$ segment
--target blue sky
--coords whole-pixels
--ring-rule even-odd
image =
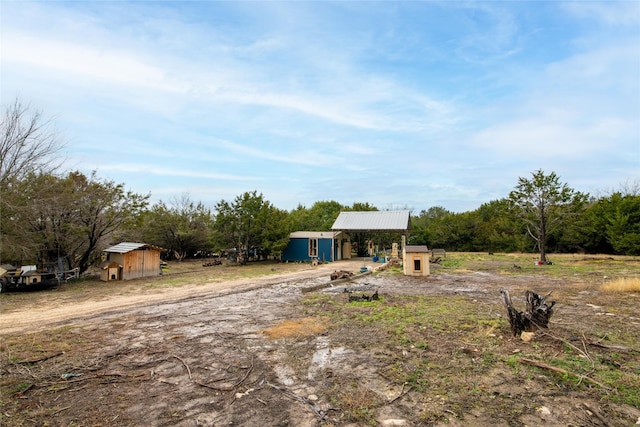
[[[222,198],[228,201],[245,192],[256,190],[275,206],[286,210],[328,199],[347,205],[364,201],[383,209],[412,209],[415,213],[436,205],[458,212],[476,209],[483,203],[506,197],[519,180],[539,169],[556,173],[573,188],[599,196],[640,180],[640,2],[497,2],[366,2],[344,1],[233,2],[1,1],[0,96],[4,107],[17,98],[52,119],[66,145],[66,167],[124,184],[129,189],[169,203],[184,194],[211,207]]]

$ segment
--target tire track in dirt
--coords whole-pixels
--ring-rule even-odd
[[[328,283],[330,273],[336,269],[344,269],[355,270],[361,266],[362,260],[357,261],[342,261],[337,263],[325,264],[305,270],[246,279],[241,279],[198,285],[189,285],[168,289],[156,290],[136,295],[113,295],[99,301],[86,301],[64,305],[54,303],[28,307],[22,310],[1,314],[0,319],[0,335],[19,332],[36,331],[77,321],[87,321],[108,314],[124,312],[138,307],[149,306],[170,302],[177,302],[194,298],[208,298],[212,296],[244,292],[285,282],[325,277]]]

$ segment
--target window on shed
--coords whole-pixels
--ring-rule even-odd
[[[310,238],[309,241],[309,257],[317,257],[318,255],[318,239],[316,238]]]

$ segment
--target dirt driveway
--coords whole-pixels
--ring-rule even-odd
[[[640,300],[632,294],[628,310],[596,304],[598,291],[582,283],[568,283],[564,280],[483,272],[456,274],[441,272],[425,278],[406,277],[388,270],[329,286],[329,274],[336,269],[358,271],[363,261],[353,261],[260,278],[177,288],[144,295],[123,295],[66,306],[63,301],[1,314],[0,318],[3,386],[0,421],[7,426],[325,426],[379,425],[384,426],[521,426],[542,424],[552,426],[633,426],[640,418],[640,408],[615,398],[615,390],[584,380],[577,384],[553,371],[526,366],[518,358],[560,354],[572,345],[596,362],[594,350],[586,347],[596,329],[626,326],[638,328],[638,319],[630,315]],[[534,282],[540,294],[555,290],[562,299],[551,327],[558,337],[541,335],[529,344],[510,336],[497,290],[508,287],[515,299]],[[596,363],[611,363],[615,372],[640,376],[637,353],[625,343],[616,352],[605,350]],[[348,303],[348,295],[371,295],[377,290],[380,301]],[[401,311],[407,322],[383,326]],[[468,312],[451,322],[449,313],[462,309]],[[584,308],[588,309],[590,324],[584,323]]]
[[[223,295],[240,293],[280,283],[312,280],[318,278],[323,282],[327,281],[331,273],[337,269],[356,272],[363,266],[363,260],[350,260],[331,264],[324,264],[295,271],[254,278],[238,279],[194,285],[187,285],[136,294],[109,295],[99,300],[78,301],[74,299],[65,298],[64,294],[59,295],[51,294],[46,303],[39,299],[36,303],[22,305],[19,310],[9,312],[3,311],[0,320],[0,333],[9,333],[33,331],[49,328],[53,325],[62,324],[69,321],[83,319],[87,320],[96,315],[100,316],[113,311],[119,312],[136,307],[160,304],[166,302],[175,302],[192,298],[206,298]]]

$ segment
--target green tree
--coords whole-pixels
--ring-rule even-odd
[[[185,193],[178,198],[172,199],[169,204],[160,201],[153,205],[151,209],[144,214],[144,230],[143,235],[146,242],[159,246],[168,251],[171,256],[180,261],[197,253],[208,253],[213,249],[212,236],[213,214],[200,202],[196,203],[190,199],[189,195]]]
[[[532,173],[532,178],[528,179],[520,177],[515,188],[510,194],[509,198],[514,207],[514,211],[523,224],[527,233],[534,241],[539,252],[540,262],[547,263],[547,242],[552,233],[557,230],[568,221],[572,220],[583,209],[589,195],[575,191],[565,183],[561,183],[559,177],[553,172],[547,175],[541,170]]]
[[[261,238],[261,245],[264,256],[274,256],[279,257],[287,246],[289,241],[289,235],[292,230],[289,219],[289,213],[285,210],[279,209],[269,204],[261,212],[261,216],[265,217],[259,221],[262,223]]]
[[[313,204],[313,206],[309,209],[307,217],[307,222],[305,225],[305,229],[299,231],[330,231],[334,223],[341,211],[346,210],[346,207],[335,201],[318,201]]]
[[[500,199],[483,204],[477,209],[471,213],[477,224],[476,230],[473,237],[472,251],[505,252],[523,251],[526,247],[526,243],[520,235],[519,226],[515,220],[511,210],[511,203],[506,199]]]
[[[236,197],[232,203],[222,200],[216,205],[216,215],[215,226],[220,242],[228,248],[235,249],[236,260],[242,263],[246,261],[249,251],[256,249],[274,251],[281,250],[282,242],[289,234],[289,226],[282,211],[274,208],[269,202],[265,200],[262,194],[252,191]]]
[[[373,205],[372,205],[367,202],[354,202],[350,209],[345,207],[343,210],[358,211],[378,211],[379,209]]]
[[[420,212],[418,216],[412,217],[411,224],[411,232],[408,241],[409,244],[421,244],[426,245],[431,248],[441,248],[452,249],[448,243],[451,239],[451,231],[450,224],[453,213],[440,206],[436,206]]]
[[[41,262],[50,261],[60,257],[66,257],[71,268],[78,268],[82,274],[100,257],[103,250],[108,246],[119,231],[135,222],[146,206],[148,197],[125,190],[123,185],[111,181],[98,179],[95,173],[88,177],[79,172],[72,172],[62,178],[51,174],[30,175],[21,180],[17,187],[21,196],[19,203],[23,208],[20,215],[15,218],[16,223],[24,229],[26,238],[32,246],[31,260],[37,256]]]
[[[636,255],[640,255],[640,194],[627,194],[620,192],[615,192],[608,196],[600,198],[589,206],[586,212],[586,217],[582,240],[585,242],[587,250],[594,252]]]

